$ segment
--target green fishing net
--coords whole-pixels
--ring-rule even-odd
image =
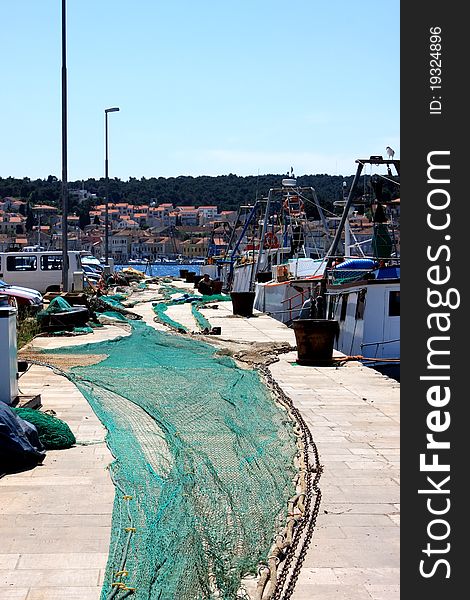
[[[113,319],[116,319],[121,321],[128,322],[127,321],[126,317],[122,314],[118,312],[112,311],[104,311],[99,313],[102,315]]]
[[[169,300],[172,296],[173,295],[181,295],[185,293],[182,289],[177,287],[170,284],[166,284],[161,286],[160,291],[163,296],[166,300]]]
[[[107,442],[115,459],[110,469],[116,488],[110,551],[101,600],[131,596],[139,600],[189,600],[241,598],[240,583],[245,574],[255,574],[260,561],[265,561],[275,535],[285,522],[289,498],[294,494],[296,439],[289,416],[273,399],[255,371],[240,369],[229,357],[215,357],[213,347],[194,340],[157,331],[141,322],[133,321],[131,335],[110,341],[56,350],[52,352],[104,354],[109,357],[98,364],[73,368],[72,377],[108,430]]]
[[[57,296],[51,300],[46,308],[39,312],[37,316],[39,317],[60,312],[68,311],[72,310],[72,307],[68,301],[64,298],[60,296]]]
[[[38,432],[39,439],[46,449],[62,449],[69,448],[76,443],[76,439],[73,433],[65,422],[52,415],[34,409],[26,408],[13,408],[17,415],[21,418],[35,426]]]
[[[88,326],[82,327],[75,327],[71,330],[61,331],[55,331],[49,332],[49,335],[58,337],[62,336],[79,335],[83,335],[93,333],[93,328]],[[100,325],[94,324],[94,327],[98,327]]]
[[[191,311],[198,327],[202,330],[211,329],[211,324],[199,310],[199,309],[207,304],[215,302],[227,301],[231,300],[230,296],[224,294],[204,295],[191,295],[186,293],[181,296],[181,289],[170,286],[165,286],[163,293],[165,300],[161,302],[154,302],[153,307],[157,319],[161,322],[181,332],[187,332],[188,328],[171,318],[166,312],[169,306],[182,304],[191,303]]]
[[[332,282],[337,285],[351,282],[363,280],[365,271],[363,270],[354,270],[340,269],[332,271]]]
[[[120,294],[115,294],[117,295],[104,295],[100,296],[100,300],[104,302],[108,305],[112,307],[124,308],[122,301],[126,299],[128,297]]]
[[[198,326],[202,330],[211,329],[211,325],[207,318],[199,311],[199,307],[204,306],[204,303],[192,303],[191,308],[192,313],[195,320]]]
[[[166,312],[168,308],[171,304],[163,302],[157,302],[153,307],[156,317],[160,322],[165,324],[179,331],[186,332],[188,331],[187,327],[179,323],[170,317]]]

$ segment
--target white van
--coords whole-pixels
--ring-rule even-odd
[[[37,290],[43,294],[52,291],[60,291],[62,283],[62,251],[28,251],[26,252],[0,252],[0,279],[8,284],[26,287]],[[83,271],[79,251],[68,251],[68,291],[81,291],[83,287]]]

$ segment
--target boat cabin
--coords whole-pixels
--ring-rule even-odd
[[[398,359],[400,355],[400,289],[399,268],[393,267],[394,272],[398,270],[394,277],[390,270],[385,273],[381,273],[381,268],[376,271],[373,278],[340,283],[336,282],[327,286],[327,318],[337,320],[340,326],[338,339],[335,345],[336,349],[350,356],[360,355],[366,358],[371,362],[387,359]]]

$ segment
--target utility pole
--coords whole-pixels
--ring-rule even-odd
[[[66,57],[66,0],[62,0],[62,69],[61,73],[62,77],[62,182],[61,193],[62,215],[62,291],[68,292],[68,231],[67,227],[68,223],[68,195],[67,172],[67,80]]]

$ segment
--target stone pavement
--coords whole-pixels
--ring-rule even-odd
[[[307,367],[296,365],[296,351],[281,355],[270,368],[275,379],[299,409],[312,432],[325,470],[319,483],[323,494],[317,526],[292,599],[297,600],[396,600],[399,595],[399,384],[355,362],[343,367]],[[41,393],[44,409],[53,408],[71,427],[79,440],[95,443],[48,454],[44,465],[26,473],[0,478],[0,583],[0,600],[98,600],[108,551],[111,514],[114,491],[106,469],[112,458],[104,442],[105,431],[78,390],[65,379],[42,367],[34,367],[19,380],[23,393]],[[293,331],[275,320],[256,312],[253,318],[233,317],[230,302],[221,302],[218,309],[204,309],[203,313],[212,325],[222,328],[221,339],[261,342],[270,341],[296,343]],[[197,330],[188,305],[171,307],[169,314],[179,322]],[[158,329],[167,329],[154,321],[151,304],[138,304],[133,310]],[[65,339],[42,338],[50,343],[63,344]],[[89,335],[66,343],[88,342]]]
[[[399,598],[399,384],[370,369],[352,363],[346,367],[308,367],[295,365],[296,352],[280,356],[280,361],[271,366],[271,372],[278,383],[299,409],[313,435],[324,470],[320,482],[323,496],[315,533],[293,596],[293,600],[328,599],[355,600],[394,600]]]

